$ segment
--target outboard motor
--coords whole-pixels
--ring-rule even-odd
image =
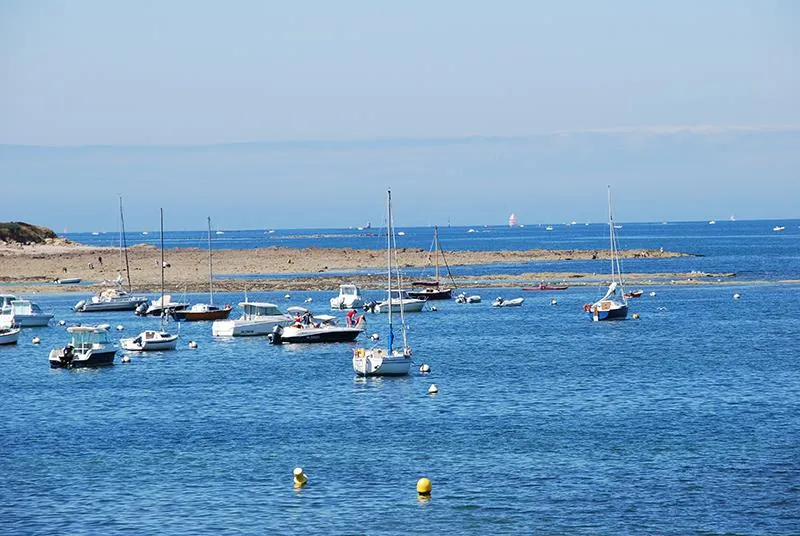
[[[277,345],[282,344],[282,338],[283,328],[278,325],[274,327],[272,332],[269,337],[271,344]]]
[[[364,310],[368,312],[374,313],[377,305],[377,301],[370,301],[363,306]]]
[[[84,300],[80,300],[73,308],[74,311],[78,312],[82,310],[86,303],[86,301]]]
[[[143,316],[146,315],[148,308],[149,307],[148,302],[143,302],[137,306],[135,310],[135,314],[139,316]]]

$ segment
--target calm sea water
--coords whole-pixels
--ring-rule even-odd
[[[351,344],[269,346],[265,338],[214,340],[208,323],[182,323],[179,350],[133,357],[132,362],[98,370],[65,371],[48,369],[48,349],[65,344],[64,326],[25,329],[17,346],[1,347],[3,408],[0,424],[0,533],[33,534],[340,534],[472,533],[478,534],[797,534],[800,526],[800,314],[800,285],[653,287],[658,295],[631,302],[642,319],[613,323],[592,323],[581,312],[581,304],[598,297],[596,288],[572,288],[559,293],[528,292],[521,308],[492,309],[491,297],[523,295],[512,289],[478,289],[483,304],[436,303],[438,309],[408,316],[416,363],[429,363],[433,372],[401,378],[357,379],[351,370]],[[38,296],[40,305],[68,323],[97,322],[125,325],[121,337],[158,324],[126,313],[79,314],[69,311],[78,295]],[[284,292],[250,295],[286,306],[302,304],[311,296],[313,309],[323,311],[331,292]],[[433,481],[433,496],[428,502],[417,499],[414,483],[424,475]],[[292,488],[292,469],[299,464],[309,474],[310,484],[300,492]],[[383,333],[384,315],[368,315],[368,333]],[[242,295],[222,294],[219,301],[237,303]],[[426,393],[431,382],[440,388],[435,397]]]
[[[797,221],[778,234],[770,221],[708,224],[623,224],[622,247],[662,247],[706,255],[641,265],[661,272],[665,263],[679,270],[732,271],[742,274],[732,286],[645,286],[645,296],[630,303],[641,319],[614,323],[591,323],[581,311],[582,304],[599,297],[600,288],[582,287],[554,293],[499,289],[469,289],[485,298],[482,304],[435,303],[438,310],[409,315],[409,335],[417,364],[429,363],[432,373],[404,378],[357,379],[351,370],[351,344],[270,346],[265,338],[227,340],[210,337],[210,323],[184,323],[178,351],[133,356],[132,362],[100,370],[50,371],[46,358],[50,348],[66,344],[65,327],[27,328],[16,346],[0,347],[2,408],[0,423],[0,534],[217,534],[221,533],[402,534],[410,532],[492,534],[718,534],[790,535],[800,531],[800,284],[748,284],[757,277],[797,278],[800,271]],[[604,227],[518,228],[442,229],[445,249],[604,247]],[[381,237],[303,230],[274,239],[254,230],[215,235],[215,247],[261,247],[267,240],[295,246],[382,247]],[[83,295],[33,296],[60,321],[124,325],[115,338],[157,326],[157,321],[127,313],[76,314],[70,308]],[[285,307],[311,302],[312,311],[324,312],[332,293],[298,291],[249,294]],[[429,248],[432,229],[408,229],[408,247]],[[527,298],[521,308],[492,309],[489,301],[498,295]],[[309,474],[310,484],[300,492],[292,488],[292,469],[299,464]],[[170,245],[205,247],[199,232],[188,242],[178,233],[164,235]],[[419,501],[414,483],[424,475],[433,481],[433,497]],[[383,315],[368,315],[368,333],[385,334]],[[219,294],[218,302],[238,304],[243,294]],[[113,238],[87,234],[80,242],[102,243]],[[531,270],[525,265],[505,267],[512,273]],[[426,394],[431,382],[440,387],[437,395]]]

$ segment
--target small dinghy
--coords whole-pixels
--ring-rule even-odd
[[[520,306],[524,303],[524,298],[520,297],[508,300],[501,297],[498,297],[493,301],[492,306],[495,307],[505,307]]]

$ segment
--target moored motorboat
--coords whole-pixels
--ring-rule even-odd
[[[262,302],[242,302],[238,304],[244,312],[239,319],[215,320],[212,325],[212,335],[222,337],[245,336],[268,336],[276,325],[285,326],[290,325],[293,321],[292,317],[280,311],[276,304]]]
[[[18,300],[11,300],[11,311],[12,321],[23,327],[36,327],[47,326],[49,322],[54,316],[52,313],[44,313],[39,306],[29,300]]]
[[[341,284],[339,287],[339,295],[330,299],[330,304],[332,309],[349,309],[362,307],[364,303],[358,286],[351,284]]]
[[[80,312],[123,311],[133,311],[140,305],[149,301],[149,298],[145,296],[135,296],[129,294],[121,288],[110,288],[102,291],[88,300],[81,300],[73,306],[73,311]]]
[[[177,343],[178,335],[161,330],[145,330],[135,337],[120,339],[120,345],[124,350],[133,351],[162,351],[175,350]]]
[[[189,306],[189,302],[181,302],[173,301],[171,295],[162,295],[161,297],[155,300],[146,307],[142,306],[136,308],[136,314],[146,316],[158,316],[171,315],[178,311],[181,311],[185,309]]]
[[[64,348],[53,348],[49,355],[49,363],[51,368],[74,368],[95,367],[112,365],[117,350],[109,340],[107,326],[74,326],[66,329],[71,338]]]
[[[643,291],[642,289],[638,289],[628,292],[624,293],[624,297],[627,298],[637,298],[642,296],[643,295]]]
[[[374,308],[375,312],[382,313],[387,313],[391,307],[392,312],[400,312],[401,308],[406,312],[421,312],[427,300],[425,300],[409,297],[406,291],[402,290],[391,290],[387,299],[376,304]]]
[[[269,336],[272,344],[291,343],[315,343],[338,342],[353,342],[364,330],[367,322],[362,315],[354,326],[339,326],[336,322],[336,317],[329,315],[320,315],[316,316],[309,314],[289,326],[275,326]]]
[[[194,304],[188,308],[175,311],[171,313],[174,318],[178,320],[195,321],[220,320],[228,318],[232,310],[231,305],[227,304],[223,307],[207,304]]]
[[[18,338],[21,331],[20,327],[11,326],[9,327],[0,327],[0,345],[6,345],[15,344],[18,342]]]

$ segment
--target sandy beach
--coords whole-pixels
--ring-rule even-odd
[[[273,247],[247,250],[219,250],[214,252],[215,289],[222,291],[263,290],[335,290],[340,283],[351,282],[366,288],[383,288],[385,256],[377,250],[309,248],[299,249]],[[121,273],[125,276],[124,262],[117,248],[97,248],[58,241],[36,245],[0,244],[0,284],[13,284],[14,292],[86,292],[88,281],[94,289],[108,286]],[[452,251],[446,256],[457,287],[534,285],[541,281],[557,281],[575,285],[599,285],[608,278],[605,273],[554,272],[486,275],[479,278],[458,276],[459,266],[522,263],[531,261],[608,260],[608,252],[601,250],[528,250],[524,251]],[[208,251],[199,249],[165,249],[165,285],[168,291],[202,292],[208,288]],[[135,246],[128,249],[128,261],[134,291],[157,292],[160,287],[160,251],[152,246]],[[625,274],[630,284],[720,283],[733,281],[734,274],[660,273],[656,274]],[[408,248],[397,251],[401,267],[425,267],[433,265],[430,251]],[[670,258],[689,255],[685,253],[656,250],[626,250],[621,252],[623,258]],[[52,282],[58,278],[81,278],[82,285],[57,285]],[[353,270],[353,275],[340,274]],[[598,262],[598,270],[605,266]],[[245,281],[240,276],[251,276]],[[336,275],[325,276],[328,271]]]

